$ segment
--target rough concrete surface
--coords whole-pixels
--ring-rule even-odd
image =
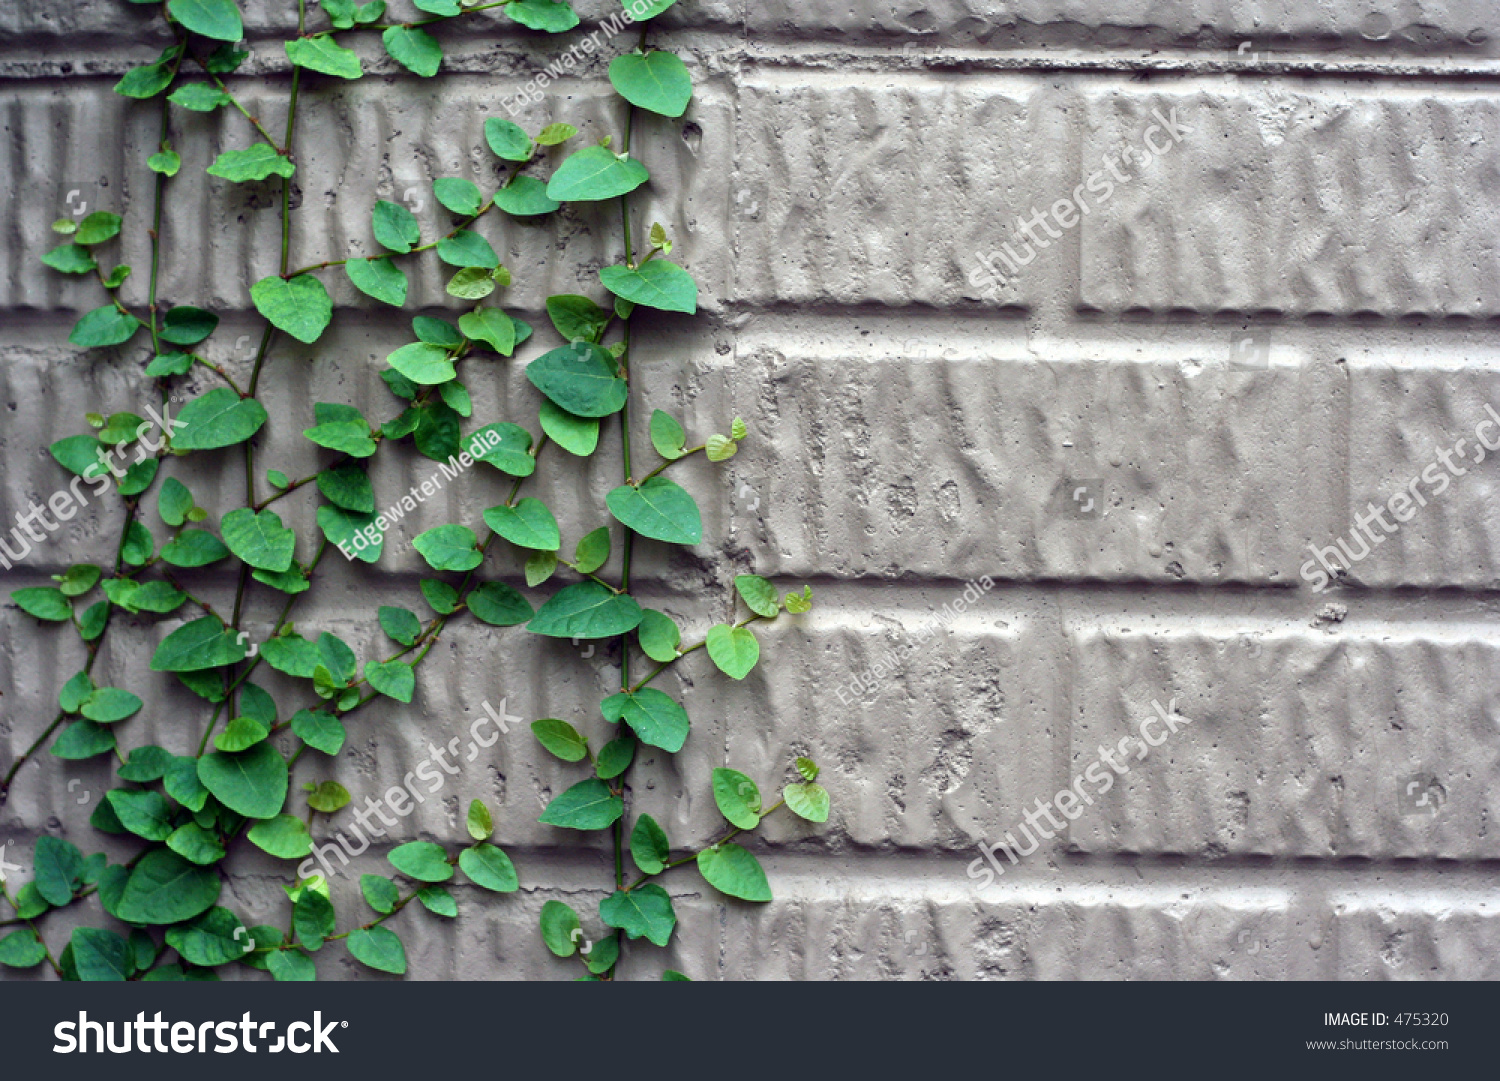
[[[752,843],[777,893],[768,906],[726,901],[686,868],[667,880],[681,921],[670,949],[630,948],[621,974],[646,979],[671,966],[699,979],[1467,979],[1500,977],[1500,461],[1476,458],[1476,430],[1500,404],[1500,108],[1493,4],[1485,0],[940,0],[936,3],[680,0],[652,33],[692,68],[696,97],[681,121],[641,116],[632,144],[654,174],[634,217],[664,222],[701,286],[700,315],[637,317],[635,402],[666,406],[702,433],[743,414],[753,437],[726,467],[681,470],[704,511],[705,543],[690,551],[643,543],[634,573],[642,596],[697,630],[728,615],[727,577],[753,569],[785,587],[812,582],[818,606],[765,632],[762,665],[740,685],[688,660],[664,680],[695,720],[685,751],[638,758],[631,799],[683,846],[721,828],[708,776],[726,764],[776,785],[793,755],[816,756],[834,804],[825,827],[776,816]],[[110,93],[117,74],[163,46],[156,10],[115,1],[0,0],[0,450],[0,524],[65,481],[45,446],[82,428],[82,413],[144,407],[143,348],[81,353],[65,337],[99,294],[37,262],[77,185],[126,217],[127,300],[143,302],[155,110]],[[368,50],[372,78],[306,81],[292,263],[370,252],[369,206],[446,175],[493,181],[482,122],[566,44],[484,14],[449,39],[445,73],[422,81]],[[574,971],[541,948],[536,913],[549,897],[592,911],[610,872],[603,840],[538,824],[540,807],[574,778],[518,727],[355,862],[374,870],[396,842],[459,839],[469,798],[488,800],[524,887],[506,898],[459,886],[460,918],[400,917],[415,978],[564,978]],[[471,622],[446,635],[422,670],[413,706],[383,700],[363,710],[340,757],[304,756],[293,775],[376,796],[491,705],[591,724],[619,657]],[[243,375],[258,322],[246,288],[275,267],[277,223],[268,199],[201,176],[214,153],[249,141],[241,116],[175,112],[190,197],[166,213],[162,297],[224,312],[208,356]],[[391,400],[377,375],[408,321],[330,277],[339,312],[316,348],[282,341],[267,375],[259,461],[300,477],[321,460],[303,436],[314,400],[349,401],[383,417]],[[446,521],[474,525],[507,487],[495,476],[455,483],[391,533],[378,569],[330,557],[298,627],[339,632],[366,657],[379,646],[376,603],[421,607],[413,535]],[[619,257],[613,204],[486,230],[516,279],[505,305],[541,328],[548,294],[599,291],[593,270]],[[80,665],[80,643],[5,603],[0,619],[0,768],[51,720],[58,686]],[[117,618],[95,675],[147,697],[121,741],[190,751],[202,703],[146,663],[178,617]],[[87,817],[112,778],[104,760],[65,764],[44,754],[21,771],[0,818],[12,862],[44,832],[98,846]],[[235,84],[266,118],[284,109],[291,0],[243,3],[253,57]],[[4,594],[109,551],[122,519],[114,507],[84,513],[0,581]],[[566,117],[595,141],[619,124],[597,57],[516,118],[529,129]],[[1355,518],[1415,484],[1428,497],[1327,590],[1312,589],[1309,546],[1359,545]],[[223,898],[252,923],[284,920],[287,867],[250,849],[236,855]],[[1054,829],[1034,812],[1151,717],[1161,737]],[[609,453],[580,472],[539,471],[535,490],[567,523],[601,505],[619,466]],[[477,422],[534,417],[536,395],[514,361],[470,380]],[[203,453],[172,465],[215,516],[239,501],[241,456]],[[382,502],[433,471],[404,446],[381,451],[371,474]],[[1025,839],[1028,808],[1045,838],[997,877],[975,845]],[[410,308],[455,308],[432,258],[413,269]],[[317,957],[324,978],[374,978],[338,948]],[[1028,261],[999,283],[980,264],[1005,244]],[[1448,450],[1454,463],[1441,493],[1417,479]],[[354,870],[334,882],[341,912],[360,906]],[[225,570],[187,575],[205,593],[231,594]],[[312,501],[286,500],[284,514],[313,537]],[[280,602],[263,596],[247,625],[263,633]],[[584,0],[582,34],[615,6]],[[1029,248],[1015,221],[1048,214]],[[994,584],[955,615],[968,581]]]

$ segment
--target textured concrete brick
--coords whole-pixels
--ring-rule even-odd
[[[780,574],[834,573],[841,576],[1133,580],[1287,584],[1294,573],[1294,538],[1307,508],[1287,480],[1302,469],[1297,432],[1283,423],[1300,391],[1297,371],[1233,372],[1215,349],[1175,362],[1143,356],[1021,358],[960,343],[937,354],[866,357],[835,349],[807,356],[762,349],[742,362],[741,409],[750,421],[775,437],[749,446],[739,472],[760,495],[760,526],[750,525],[757,565]]]
[[[1209,86],[1177,93],[1136,96],[1108,89],[1089,95],[1080,180],[1095,172],[1108,179],[1108,159],[1129,152],[1113,200],[1082,219],[1080,302],[1111,313],[1136,309],[1398,316],[1413,313],[1489,317],[1500,311],[1500,278],[1491,259],[1475,256],[1492,248],[1496,160],[1490,148],[1499,114],[1488,96],[1434,90],[1419,97],[1353,96],[1334,90],[1308,93],[1276,85],[1241,86],[1232,92]],[[1152,109],[1170,119],[1174,108],[1180,125],[1193,129],[1174,144],[1162,134]],[[1155,124],[1152,142],[1174,148],[1145,166],[1147,129]],[[1379,223],[1381,240],[1372,243],[1371,223]]]
[[[1114,753],[1129,772],[1116,776],[1112,792],[1101,782],[1083,787],[1099,796],[1068,828],[1069,839],[1083,851],[1346,857],[1494,858],[1491,796],[1500,764],[1492,744],[1498,706],[1492,686],[1500,656],[1492,642],[1442,634],[1314,635],[1304,632],[1242,633],[1216,629],[1148,633],[1083,629],[1076,633],[1070,777],[1082,774],[1122,737],[1131,741]],[[1153,751],[1137,734],[1154,701],[1168,708],[1176,699],[1175,713],[1190,719],[1173,734],[1158,722],[1144,734],[1162,743]]]

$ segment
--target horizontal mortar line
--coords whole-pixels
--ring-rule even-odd
[[[803,78],[814,73],[848,86],[847,70],[879,70],[887,76],[957,75],[963,77],[1000,73],[1075,73],[1113,76],[1142,74],[1274,81],[1281,78],[1356,79],[1402,79],[1423,78],[1443,83],[1466,79],[1484,83],[1500,77],[1500,59],[1438,60],[1415,58],[1365,58],[1329,61],[1314,54],[1276,54],[1277,59],[1251,64],[1229,60],[1220,49],[1214,58],[1202,56],[1202,50],[1173,50],[1170,46],[1144,51],[1099,52],[1028,50],[1003,51],[942,48],[942,53],[922,54],[920,45],[904,56],[900,45],[876,46],[849,45],[834,49],[812,44],[801,48],[790,40],[773,51],[750,44],[742,58],[749,79]]]

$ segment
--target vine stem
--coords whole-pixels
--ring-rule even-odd
[[[664,863],[660,871],[648,874],[643,872],[641,876],[627,888],[626,892],[633,890],[649,880],[662,874],[671,869],[694,861],[705,851],[718,847],[744,832],[748,832],[745,828],[735,827],[717,840],[676,860]],[[782,799],[758,814],[761,822],[771,814],[785,805],[786,800]],[[750,829],[758,828],[759,821],[756,826]]]

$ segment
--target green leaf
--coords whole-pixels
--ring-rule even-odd
[[[758,789],[753,780],[744,774],[727,768],[714,768],[712,775],[712,789],[717,806],[731,824],[743,830],[752,830],[759,824],[762,799]]]
[[[487,841],[493,833],[493,821],[490,811],[481,800],[473,799],[469,806],[466,819],[466,828],[471,838],[477,841]]]
[[[611,83],[619,94],[632,104],[658,114],[673,118],[682,116],[692,96],[693,89],[691,76],[682,61],[673,53],[662,51],[651,51],[644,54],[631,53],[618,56],[610,63],[608,72]]]
[[[569,453],[582,457],[590,456],[598,446],[600,423],[598,418],[579,417],[561,408],[549,399],[544,399],[540,405],[539,414],[542,429],[547,436]]]
[[[351,462],[344,462],[320,472],[317,477],[317,487],[322,495],[337,506],[358,513],[371,513],[375,508],[373,489],[366,471],[362,465]]]
[[[375,453],[376,447],[369,424],[362,419],[350,421],[338,421],[320,424],[304,431],[304,436],[316,444],[358,458],[367,458]]]
[[[354,679],[358,666],[357,658],[352,649],[337,636],[324,632],[317,639],[317,648],[323,665],[344,684]]]
[[[549,297],[546,301],[547,312],[555,328],[562,337],[570,342],[581,340],[595,343],[613,317],[599,307],[592,299],[579,295],[563,294]]]
[[[619,197],[636,189],[650,177],[644,165],[627,156],[623,159],[604,146],[589,146],[574,152],[555,171],[547,185],[547,196],[559,202],[597,201]]]
[[[266,277],[251,287],[252,301],[259,312],[276,327],[302,342],[310,344],[316,341],[331,321],[332,311],[331,301],[321,281],[309,274],[301,274],[288,280],[277,277]]]
[[[174,831],[165,841],[169,848],[194,864],[208,866],[224,858],[226,853],[224,847],[214,835],[192,822],[188,822]]]
[[[498,506],[486,509],[483,513],[485,523],[495,532],[505,539],[523,548],[556,551],[561,547],[560,533],[554,516],[541,500],[527,496],[514,506]]]
[[[454,213],[465,217],[477,214],[483,202],[483,198],[477,186],[472,182],[463,178],[445,178],[434,180],[434,194],[441,204]]]
[[[168,795],[192,812],[201,811],[206,804],[209,793],[198,778],[197,771],[198,761],[195,757],[179,756],[169,765],[163,779],[163,785]]]
[[[81,760],[112,751],[116,748],[116,739],[110,729],[87,720],[80,720],[65,728],[53,745],[51,751],[54,756],[66,760]]]
[[[147,366],[144,373],[147,377],[159,378],[169,375],[179,375],[186,374],[192,367],[194,360],[193,355],[186,353],[164,353],[156,356]]]
[[[756,858],[741,846],[728,842],[699,852],[697,862],[700,872],[709,884],[727,895],[748,901],[765,902],[772,900],[772,894],[764,872]]]
[[[748,436],[748,430],[746,425],[742,418],[737,416],[732,420],[731,431],[731,438],[737,442],[743,441]]]
[[[697,285],[689,273],[680,266],[662,259],[655,259],[634,269],[624,266],[608,266],[600,269],[599,276],[605,287],[617,296],[636,304],[661,310],[694,314],[697,309]]]
[[[548,214],[560,208],[561,204],[549,196],[544,182],[534,177],[517,175],[494,195],[494,203],[504,212],[514,217],[533,217]]]
[[[413,540],[413,545],[433,569],[440,571],[466,571],[478,566],[484,557],[477,547],[477,536],[467,527],[455,524],[447,524],[422,533]]]
[[[637,629],[638,640],[642,649],[651,659],[661,663],[667,663],[675,659],[680,655],[678,648],[681,639],[680,630],[672,619],[659,611],[647,609],[644,613],[644,617]]]
[[[321,813],[332,814],[351,803],[352,796],[340,783],[332,781],[324,781],[315,786],[305,785],[304,788],[312,788],[307,797],[307,802],[310,808]]]
[[[182,108],[198,112],[211,112],[220,107],[231,103],[231,99],[216,86],[206,82],[182,84],[169,95],[168,100]]]
[[[505,14],[515,21],[529,28],[555,34],[567,31],[579,24],[578,16],[568,4],[559,0],[513,0],[504,7]]]
[[[69,336],[69,342],[81,348],[109,347],[126,343],[142,325],[133,315],[120,311],[112,305],[105,305],[85,314],[74,327]]]
[[[123,982],[128,978],[131,968],[131,953],[128,941],[122,936],[111,931],[89,927],[74,928],[71,939],[71,951],[74,966],[80,979],[87,982]]]
[[[528,586],[533,588],[542,584],[550,578],[555,572],[557,564],[557,558],[555,553],[543,550],[535,550],[530,552],[524,564],[524,572]]]
[[[352,258],[345,265],[346,274],[352,284],[363,293],[386,304],[399,308],[405,306],[408,290],[408,280],[405,273],[389,258],[368,259]]]
[[[254,946],[254,940],[237,915],[228,909],[215,906],[188,924],[168,929],[166,936],[167,944],[178,951],[188,963],[205,967],[215,967],[242,959]]]
[[[666,693],[651,687],[647,687],[631,692],[619,692],[601,701],[600,710],[605,719],[613,723],[623,719],[644,743],[675,753],[683,747],[690,729],[690,721],[684,709]]]
[[[551,900],[544,903],[540,915],[540,926],[544,943],[553,954],[559,957],[570,957],[576,952],[581,934],[581,926],[576,912],[567,903]]]
[[[358,55],[353,51],[339,45],[327,36],[308,38],[302,38],[285,43],[285,51],[290,61],[295,65],[319,72],[347,79],[358,79],[363,73]]]
[[[0,939],[0,965],[12,968],[21,969],[32,968],[44,961],[47,953],[33,930],[28,927],[13,932]]]
[[[751,611],[766,618],[775,618],[779,613],[780,609],[775,588],[769,581],[762,577],[754,575],[740,575],[735,578],[736,589]]]
[[[470,880],[481,887],[495,892],[506,893],[519,890],[519,879],[512,861],[500,848],[487,843],[481,843],[461,852],[459,858],[459,867]]]
[[[580,574],[590,574],[602,567],[608,559],[611,551],[611,540],[608,526],[600,526],[580,539],[575,549],[574,560],[574,567]]]
[[[156,745],[144,745],[134,749],[126,762],[118,768],[117,773],[122,779],[138,783],[148,783],[161,779],[174,759],[173,754]]]
[[[621,0],[622,5],[630,14],[636,22],[644,22],[664,12],[674,4],[677,0],[643,0]]]
[[[628,391],[625,381],[619,377],[617,363],[608,352],[594,343],[575,342],[543,354],[528,365],[527,376],[534,385],[563,410],[581,417],[603,417],[619,411],[626,403]]]
[[[527,626],[532,632],[553,637],[596,639],[616,636],[634,629],[644,617],[639,604],[628,595],[616,594],[601,584],[589,580],[566,586],[547,601]]]
[[[255,434],[267,420],[267,412],[256,399],[242,399],[230,388],[220,386],[186,404],[174,425],[172,445],[175,450],[195,450],[214,449],[241,443]]]
[[[453,877],[453,869],[442,846],[431,842],[419,841],[400,845],[388,853],[388,860],[400,873],[418,881],[433,883],[447,881]]]
[[[378,610],[378,617],[381,627],[392,640],[403,646],[412,646],[422,630],[422,624],[416,615],[407,609],[389,606],[381,606]]]
[[[75,243],[70,242],[58,246],[41,257],[44,264],[63,273],[74,274],[90,273],[97,269],[97,263],[87,249]]]
[[[526,430],[517,425],[501,422],[478,429],[463,441],[465,450],[475,459],[486,463],[511,476],[522,477],[531,475],[535,469],[535,458],[531,452],[533,439]]]
[[[81,245],[89,246],[101,243],[117,236],[121,230],[122,220],[120,216],[106,211],[97,211],[90,214],[80,222],[74,235],[75,242]]]
[[[560,144],[570,139],[578,134],[578,129],[568,123],[556,122],[544,127],[536,137],[536,142],[540,145],[551,146]]]
[[[475,617],[485,623],[495,626],[513,626],[528,622],[535,613],[529,601],[515,589],[503,583],[491,582],[482,585],[470,592],[467,599],[467,605]]]
[[[443,53],[440,45],[424,28],[413,26],[391,26],[383,32],[382,39],[385,49],[390,56],[415,74],[425,77],[434,76],[440,69]]]
[[[612,793],[604,782],[596,778],[590,778],[572,786],[550,802],[539,819],[541,823],[566,828],[581,830],[605,829],[619,818],[623,812],[623,800]]]
[[[167,478],[158,494],[157,501],[158,513],[165,525],[175,528],[181,527],[186,520],[186,515],[196,504],[189,490],[177,478]]]
[[[280,814],[272,818],[258,822],[247,832],[247,838],[258,847],[272,856],[283,859],[299,859],[311,853],[313,844],[307,828],[303,821],[290,814]]]
[[[646,883],[627,892],[618,890],[599,904],[600,917],[606,925],[624,930],[630,939],[646,938],[658,946],[666,947],[676,923],[676,916],[669,896],[663,888],[653,883]]]
[[[120,555],[123,562],[132,566],[141,566],[150,559],[154,550],[154,540],[148,529],[140,521],[132,521],[127,529],[124,542],[121,547]]]
[[[784,789],[783,794],[787,807],[795,814],[809,821],[819,823],[826,822],[830,811],[830,798],[823,786],[810,782],[801,784],[788,784]]]
[[[467,230],[460,230],[456,233],[439,240],[435,248],[439,258],[450,265],[458,267],[477,267],[492,270],[500,266],[498,257],[487,240],[478,234]]]
[[[404,947],[395,933],[381,925],[367,929],[359,929],[352,932],[346,940],[349,951],[357,960],[374,969],[398,975],[405,974],[407,964]]]
[[[121,689],[105,687],[95,690],[82,704],[80,711],[84,717],[97,723],[104,724],[115,723],[131,717],[142,708],[142,700],[132,693]]]
[[[734,627],[724,624],[711,627],[706,636],[706,648],[711,660],[724,673],[737,680],[743,679],[755,665],[759,656],[758,642],[748,627]]]
[[[248,182],[261,181],[272,175],[291,178],[296,168],[290,160],[265,143],[256,143],[245,149],[221,152],[207,171],[211,175],[235,182]]]
[[[291,721],[292,732],[308,745],[328,755],[337,755],[341,749],[346,737],[344,726],[338,718],[327,712],[303,709],[294,715]]]
[[[185,624],[167,636],[155,652],[150,667],[152,671],[189,672],[232,664],[244,659],[248,648],[214,616],[205,616]]]
[[[484,343],[500,355],[510,356],[516,344],[516,330],[514,322],[506,313],[496,308],[484,308],[477,311],[466,313],[459,318],[459,327],[465,338],[471,341]]]
[[[442,347],[417,341],[401,347],[386,358],[392,367],[418,385],[436,385],[455,378],[456,372],[448,350]]]
[[[457,904],[451,893],[444,886],[430,885],[417,890],[416,896],[419,902],[430,911],[437,915],[449,918],[456,918],[458,914]]]
[[[244,36],[242,21],[234,0],[168,0],[167,7],[172,16],[189,30],[216,40],[232,43],[238,43]]]
[[[525,131],[511,121],[498,118],[490,118],[485,121],[484,128],[485,137],[493,153],[504,160],[515,162],[524,162],[529,160],[532,154],[532,141]]]
[[[331,506],[323,506],[317,510],[317,520],[328,541],[367,563],[376,563],[383,549],[384,534],[380,532],[376,513],[358,514]],[[375,541],[368,539],[373,533]]]
[[[185,529],[163,547],[161,555],[163,560],[172,565],[182,567],[198,567],[208,565],[228,557],[231,552],[220,540],[204,529]]]
[[[131,68],[114,86],[114,93],[137,99],[148,99],[164,91],[171,83],[174,76],[174,71],[171,65],[158,62]]]
[[[633,860],[640,871],[646,874],[657,874],[663,870],[670,854],[669,841],[664,831],[650,815],[642,814],[637,820],[630,837],[630,849]]]
[[[802,593],[790,592],[785,596],[784,601],[788,613],[796,614],[805,613],[811,609],[811,586],[804,586]]]
[[[275,949],[266,954],[266,964],[274,980],[281,982],[310,982],[316,980],[316,969],[314,963],[299,949]]]
[[[362,874],[360,881],[361,891],[368,905],[379,914],[387,915],[394,911],[394,907],[399,899],[399,891],[395,883],[389,878],[371,874]]]
[[[109,605],[108,601],[99,601],[85,610],[78,620],[78,628],[81,638],[88,643],[95,640],[103,633],[108,617]]]
[[[403,205],[382,200],[376,202],[372,212],[372,223],[375,239],[384,247],[394,252],[402,254],[409,252],[420,240],[420,225],[409,209]]]
[[[50,445],[49,451],[55,460],[66,469],[76,475],[88,477],[103,476],[106,468],[100,464],[101,447],[97,439],[91,435],[76,435],[61,439]]]
[[[238,558],[253,567],[273,572],[284,572],[290,567],[294,553],[296,537],[293,531],[284,527],[279,516],[269,509],[258,512],[242,507],[225,514],[221,521],[221,529],[225,543]]]
[[[424,597],[435,612],[441,615],[451,614],[456,609],[458,601],[457,589],[446,583],[434,580],[421,580],[418,585]]]
[[[633,760],[637,744],[635,739],[627,734],[608,742],[600,751],[596,760],[596,776],[604,780],[610,780],[624,772]]]
[[[716,433],[708,437],[705,443],[705,454],[710,462],[720,462],[730,459],[737,453],[738,445],[728,437]]]
[[[74,891],[79,885],[84,862],[81,851],[73,843],[44,834],[35,841],[33,856],[33,882],[40,897],[54,908],[70,903]]]
[[[587,740],[570,723],[554,718],[548,718],[533,722],[530,727],[536,737],[546,750],[566,762],[575,762],[583,760],[588,754]]]
[[[807,757],[798,757],[795,761],[795,765],[798,771],[807,782],[815,781],[821,770],[816,763],[811,759]]]
[[[43,621],[64,622],[72,617],[72,608],[68,599],[61,590],[51,587],[30,587],[12,591],[11,598],[27,613]]]
[[[212,868],[194,865],[165,847],[148,850],[130,872],[111,914],[126,922],[147,925],[176,923],[194,918],[214,905],[220,894],[221,878]]]
[[[637,487],[622,485],[606,495],[606,504],[616,519],[643,536],[671,543],[688,545],[701,543],[702,529],[700,511],[691,496],[676,483],[656,475]]]
[[[391,661],[382,663],[370,662],[366,664],[364,674],[371,687],[378,692],[404,703],[410,703],[415,689],[414,671],[410,664],[400,661]]]
[[[294,929],[298,940],[305,948],[314,951],[320,949],[325,939],[335,932],[335,913],[331,901],[321,893],[314,890],[304,890],[295,902],[293,918]]]
[[[279,813],[284,805],[288,786],[288,766],[280,753],[270,742],[261,742],[241,753],[211,752],[198,760],[198,777],[210,793],[231,810],[248,818],[269,819]]]
[[[259,655],[272,667],[287,674],[301,678],[312,678],[313,672],[320,659],[316,646],[299,635],[291,634],[270,639],[260,647]]]
[[[66,713],[77,713],[83,703],[93,691],[94,685],[87,671],[80,671],[68,680],[59,692],[59,707]]]

